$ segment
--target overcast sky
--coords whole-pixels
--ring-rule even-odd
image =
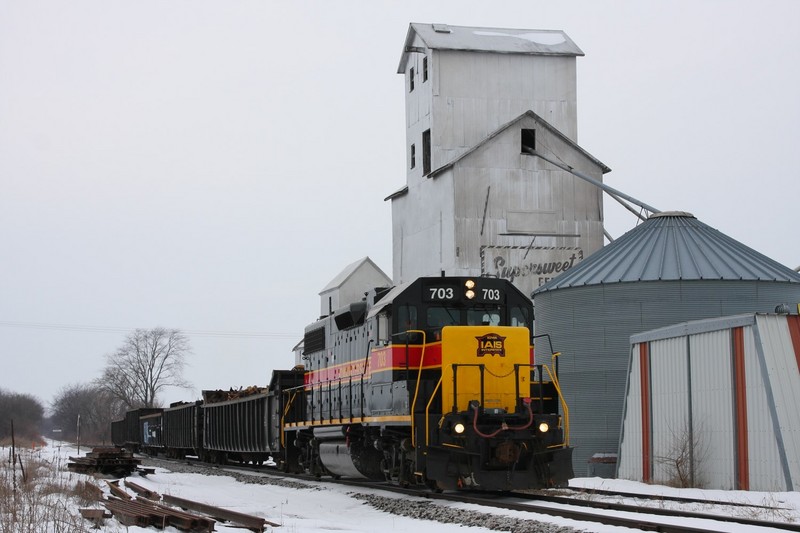
[[[186,331],[194,348],[186,374],[194,391],[171,391],[163,400],[195,399],[202,389],[266,384],[272,369],[293,366],[291,350],[319,310],[318,292],[346,265],[368,255],[391,276],[391,209],[383,199],[405,183],[404,79],[396,71],[410,21],[502,28],[563,29],[587,55],[578,58],[578,144],[612,169],[605,182],[661,210],[681,210],[793,269],[800,264],[797,227],[800,168],[800,1],[623,1],[619,2],[453,1],[354,2],[350,1],[112,1],[0,0],[0,389],[34,394],[47,403],[62,386],[91,381],[101,373],[105,355],[119,347],[129,330],[159,326]],[[607,198],[606,227],[615,238],[634,227],[638,219]]]

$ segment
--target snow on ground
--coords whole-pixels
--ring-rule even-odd
[[[156,492],[180,497],[257,516],[281,526],[266,529],[284,533],[379,532],[458,533],[487,532],[488,528],[439,523],[432,520],[422,520],[391,514],[376,509],[354,493],[392,496],[377,489],[355,489],[332,484],[323,486],[294,481],[285,485],[242,483],[222,470],[211,476],[194,473],[173,472],[164,468],[156,468],[156,473],[145,476],[132,475],[131,481]],[[771,493],[738,491],[719,491],[692,489],[676,489],[627,481],[596,478],[573,479],[572,487],[735,502],[778,508],[778,512],[766,510],[761,517],[750,510],[748,516],[755,519],[800,522],[800,492]],[[620,533],[631,529],[606,526],[511,511],[492,511],[497,515],[540,521],[554,526],[571,527],[585,531]],[[76,448],[50,442],[39,454],[52,457],[52,464],[66,465],[68,456],[77,456]],[[416,498],[422,505],[431,506],[437,505],[454,510],[487,512],[485,508]],[[112,532],[143,533],[153,530],[137,527],[124,527],[111,518],[102,530]],[[221,533],[241,533],[242,529],[218,524],[215,530]],[[760,529],[739,526],[731,528],[731,533],[741,533]],[[708,508],[697,508],[695,503],[690,511],[712,513]],[[108,494],[106,482],[98,481],[104,490]],[[676,506],[672,503],[661,502],[659,506]],[[536,524],[532,522],[530,531],[537,531]],[[177,531],[168,527],[167,533]],[[83,447],[81,455],[88,451]]]

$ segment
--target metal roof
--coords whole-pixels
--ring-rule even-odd
[[[645,281],[694,280],[744,280],[800,283],[800,274],[729,237],[696,219],[691,213],[673,212],[656,213],[643,223],[568,271],[535,290],[533,294],[555,289],[580,286]]]
[[[356,271],[364,265],[370,265],[378,272],[385,277],[388,283],[392,283],[390,279],[368,256],[354,262],[347,266],[322,289],[319,294],[321,295],[326,292],[337,288],[344,284]]]
[[[404,73],[408,54],[417,50],[413,50],[414,35],[418,35],[429,49],[541,55],[584,56],[582,51],[562,30],[538,30],[452,26],[444,24],[410,23],[397,73]]]
[[[574,141],[569,138],[548,122],[531,110],[528,110],[504,125],[502,125],[484,139],[454,159],[431,171],[428,175],[429,178],[434,178],[460,161],[490,142],[497,137],[503,132],[526,118],[530,118],[559,138],[572,148],[589,159],[590,161],[598,166],[603,174],[610,172],[610,168],[585,150]],[[390,198],[395,195],[390,195]]]

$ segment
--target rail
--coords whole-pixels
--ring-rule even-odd
[[[330,402],[327,412],[330,421],[334,421],[334,390],[333,390],[335,384],[336,388],[337,402],[339,414],[339,420],[343,420],[342,406],[342,384],[347,381],[349,391],[348,400],[348,408],[349,418],[352,422],[354,418],[353,409],[353,375],[350,375],[342,377],[329,379],[312,384],[305,384],[290,388],[284,389],[284,395],[296,391],[308,392],[311,398],[310,404],[311,410],[308,415],[312,421],[316,421],[315,412],[315,406],[314,397],[315,389],[319,389],[320,394],[327,392],[328,401]],[[364,376],[366,375],[369,364],[370,354],[370,347],[374,341],[371,338],[367,344],[367,353],[364,359],[364,365],[360,375],[358,375],[360,391],[361,418],[365,418],[364,406],[365,402],[364,387]],[[325,408],[320,401],[319,416],[320,421],[324,421],[325,417]],[[285,426],[284,423],[282,418],[281,425],[282,430]],[[323,390],[327,385],[327,391]]]
[[[373,342],[371,338],[367,344],[367,352],[360,375],[355,376],[350,375],[284,389],[284,394],[300,391],[307,392],[311,398],[310,404],[311,410],[309,414],[311,421],[317,420],[316,402],[314,401],[315,391],[322,395],[326,395],[330,404],[327,409],[327,417],[329,421],[344,420],[342,394],[342,386],[346,383],[350,391],[348,398],[348,410],[350,422],[359,417],[354,415],[353,402],[354,398],[353,391],[354,378],[359,381],[360,393],[360,415],[362,419],[366,416],[365,407],[364,379],[367,373],[370,362],[370,347]],[[419,394],[419,384],[425,356],[426,334],[425,330],[408,330],[392,335],[393,337],[406,336],[406,369],[408,369],[408,335],[412,333],[422,334],[422,350],[417,382],[412,407],[412,414]],[[324,421],[326,417],[326,410],[322,402],[320,402],[318,416],[320,421]],[[285,414],[281,422],[281,428],[285,427]],[[338,419],[333,418],[338,407]],[[414,423],[412,415],[412,434],[413,436]]]

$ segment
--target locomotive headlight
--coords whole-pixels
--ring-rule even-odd
[[[474,289],[476,285],[475,281],[471,279],[467,279],[469,280],[466,280],[464,285],[466,289],[467,289],[465,293],[465,297],[470,300],[475,298],[475,292],[471,289]]]
[[[541,433],[546,433],[548,432],[550,428],[548,423],[546,422],[541,422],[538,427],[538,428]]]
[[[454,424],[453,429],[454,433],[459,434],[463,434],[466,428],[465,425],[461,422],[456,422],[458,423]]]

